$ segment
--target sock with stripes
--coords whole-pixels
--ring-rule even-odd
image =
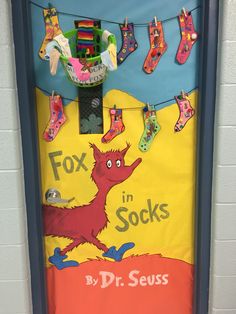
[[[94,27],[94,21],[90,20],[83,20],[78,22],[78,34],[77,47],[77,51],[84,54],[86,56],[95,54],[94,47],[94,35],[93,31]]]

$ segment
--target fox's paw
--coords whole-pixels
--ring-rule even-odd
[[[107,252],[103,253],[103,257],[107,257],[115,260],[116,261],[121,261],[123,259],[123,255],[130,249],[131,249],[136,245],[132,242],[131,242],[123,244],[117,251],[115,246],[112,246]]]
[[[79,266],[79,263],[76,261],[70,260],[72,261],[63,261],[69,256],[65,255],[61,255],[60,252],[61,252],[60,248],[55,248],[53,256],[49,257],[49,262],[55,266],[58,270],[62,270],[62,269],[70,267],[74,267]]]

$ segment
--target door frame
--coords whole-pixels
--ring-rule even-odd
[[[13,31],[15,52],[16,72],[22,140],[24,171],[25,194],[27,214],[28,236],[29,253],[31,270],[31,283],[33,310],[34,314],[47,314],[46,289],[46,281],[44,264],[43,232],[42,227],[39,152],[37,137],[37,127],[33,57],[30,9],[30,0],[11,0],[12,8]],[[203,0],[201,20],[201,62],[199,96],[199,103],[205,105],[199,106],[198,117],[198,132],[196,198],[195,253],[194,314],[208,314],[209,291],[210,261],[211,227],[212,183],[213,161],[214,126],[216,83],[217,55],[218,29],[219,0]]]

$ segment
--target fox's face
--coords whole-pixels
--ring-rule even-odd
[[[93,150],[95,161],[96,161],[95,166],[92,172],[92,177],[95,182],[98,186],[104,186],[111,187],[124,181],[131,175],[133,171],[140,163],[142,161],[141,158],[137,159],[132,165],[128,166],[125,165],[124,157],[130,146],[129,144],[124,150],[120,151],[110,151],[103,153],[93,144],[91,145]]]

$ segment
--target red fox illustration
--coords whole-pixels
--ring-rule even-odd
[[[93,200],[88,204],[72,208],[59,208],[54,206],[44,205],[43,207],[44,229],[45,235],[64,237],[71,239],[73,241],[61,251],[59,247],[54,250],[54,255],[49,258],[49,261],[59,269],[72,266],[78,266],[77,261],[63,261],[67,258],[66,253],[84,243],[91,243],[104,252],[102,256],[111,258],[116,261],[120,261],[126,251],[134,247],[134,243],[131,242],[123,244],[117,251],[115,246],[109,248],[104,244],[100,242],[97,236],[107,225],[109,221],[105,210],[107,194],[114,186],[121,183],[131,176],[136,167],[141,163],[142,159],[140,157],[129,166],[125,165],[124,157],[130,147],[129,143],[124,150],[112,150],[104,153],[99,150],[95,144],[91,144],[95,161],[91,176],[97,187],[98,191]]]

